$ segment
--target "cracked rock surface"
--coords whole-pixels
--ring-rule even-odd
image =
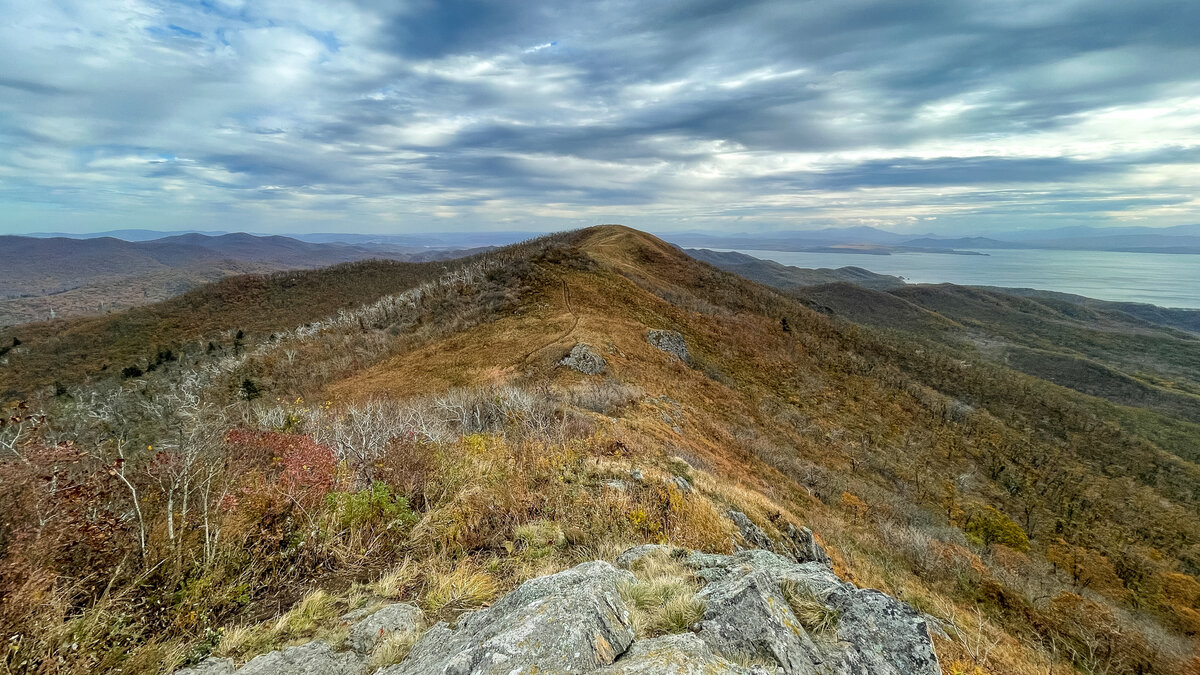
[[[741,514],[743,541],[760,547],[729,555],[707,554],[650,543],[621,553],[615,566],[603,561],[587,562],[559,573],[531,579],[484,609],[462,615],[454,627],[442,622],[429,629],[400,663],[373,671],[375,675],[496,675],[545,674],[650,675],[722,675],[941,675],[925,617],[905,603],[876,590],[858,588],[837,577],[810,531],[790,528],[777,543]],[[418,631],[424,620],[418,607],[397,602],[374,611],[361,611],[343,618],[354,622],[345,645],[334,647],[320,640],[258,656],[237,670],[231,659],[212,658],[179,673],[190,675],[368,675],[370,650],[389,633]],[[703,617],[688,632],[636,639],[630,609],[621,597],[622,585],[638,581],[629,570],[649,556],[670,556],[704,584],[694,598],[704,603]]]

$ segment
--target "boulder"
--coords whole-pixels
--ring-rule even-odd
[[[768,550],[774,550],[774,543],[770,537],[760,528],[751,521],[743,512],[732,510],[727,513],[740,533],[743,540],[753,548]]]
[[[691,632],[638,641],[619,659],[612,665],[596,671],[598,675],[768,675],[768,670],[758,667],[747,668],[738,665],[714,653],[706,643]]]
[[[647,338],[651,345],[677,358],[685,363],[690,363],[690,354],[686,343],[683,337],[679,332],[671,330],[652,329],[648,331]]]
[[[264,654],[253,659],[237,671],[237,675],[363,675],[367,668],[367,662],[365,658],[353,652],[334,652],[326,642],[314,641],[306,644]]]
[[[607,363],[605,359],[588,345],[583,343],[578,343],[572,349],[558,364],[588,375],[596,375],[604,373],[607,367]]]
[[[423,625],[423,615],[420,609],[407,603],[395,603],[383,607],[365,617],[352,627],[348,639],[352,648],[360,654],[369,654],[382,639],[393,633],[418,631]]]
[[[666,554],[670,554],[671,548],[667,546],[658,544],[643,544],[626,550],[616,558],[615,563],[617,566],[623,569],[631,570],[638,561],[647,556],[661,552]]]
[[[818,542],[810,529],[806,527],[797,528],[789,522],[785,532],[790,544],[790,552],[797,562],[816,562],[832,569],[832,561]]]
[[[698,635],[707,645],[721,653],[749,655],[774,660],[788,674],[817,675],[824,660],[819,649],[791,611],[775,577],[765,570],[751,570],[707,585],[697,595],[706,601],[705,615],[699,624]]]
[[[488,608],[464,615],[454,629],[441,622],[428,631],[403,662],[380,671],[380,675],[481,675],[540,672],[555,673],[588,673],[611,663],[628,649],[634,638],[629,613],[618,592],[618,584],[635,579],[631,574],[602,561],[593,561],[557,574],[529,580]]]
[[[719,653],[750,653],[775,659],[785,673],[826,673],[840,675],[938,675],[941,671],[924,617],[910,606],[879,591],[858,588],[841,580],[822,562],[798,563],[765,550],[746,550],[730,556],[693,553],[684,560],[707,584],[698,595],[708,601],[698,636]],[[783,582],[790,582],[837,617],[836,628],[829,633],[811,634],[796,617],[782,591]]]
[[[226,658],[208,657],[191,667],[177,671],[175,675],[232,675],[236,669],[234,660],[230,658]]]

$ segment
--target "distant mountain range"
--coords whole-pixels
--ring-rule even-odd
[[[1103,228],[1080,226],[1042,230],[1022,230],[987,232],[971,236],[898,233],[867,226],[767,232],[719,233],[699,231],[662,234],[666,241],[689,248],[829,252],[883,255],[905,251],[960,254],[989,249],[1050,249],[1192,254],[1200,253],[1200,224],[1158,228],[1137,226]],[[359,247],[391,254],[430,249],[459,249],[507,245],[539,236],[543,233],[524,231],[463,232],[398,234],[328,233],[294,234],[289,238],[301,242]],[[230,235],[226,232],[171,232],[148,230],[116,230],[90,234],[34,233],[29,237],[83,239],[112,238],[132,242],[178,240],[180,236],[204,235],[213,238]],[[253,235],[261,239],[270,239],[268,235]]]
[[[953,237],[933,234],[905,235],[869,227],[835,228],[809,231],[721,234],[698,232],[667,235],[668,240],[680,246],[725,249],[825,252],[858,253],[879,255],[902,251],[915,251],[933,253],[959,253],[982,249],[1047,249],[1189,254],[1200,254],[1200,224],[1163,228],[1137,227],[1103,228],[1075,227],[1043,231],[1020,231],[1000,232],[968,237]]]
[[[396,246],[416,249],[439,248],[449,248],[458,249],[508,245],[536,237],[545,233],[520,231],[421,233],[407,234],[321,233],[288,234],[288,238],[304,242],[323,244],[340,244],[373,248]],[[106,237],[136,242],[175,238],[182,235],[203,235],[213,238],[234,234],[226,231],[166,231],[131,229],[90,233],[35,232],[24,236],[38,238],[96,239]],[[251,237],[269,238],[273,235],[249,233]]]
[[[155,238],[141,238],[155,233],[131,230],[118,232],[129,239],[107,236],[85,238],[0,236],[0,326],[51,318],[101,313],[165,299],[198,286],[231,275],[323,267],[340,263],[376,258],[414,262],[443,259],[467,252],[467,248],[408,246],[391,243],[314,243],[281,236],[257,236],[243,233],[209,234],[195,232]]]

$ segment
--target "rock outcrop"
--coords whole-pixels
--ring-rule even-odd
[[[816,562],[832,569],[832,562],[826,552],[817,541],[812,531],[806,527],[797,528],[789,523],[784,533],[790,545],[786,547],[793,558],[798,562]]]
[[[777,541],[768,536],[762,529],[751,521],[743,512],[729,510],[728,515],[737,528],[742,542],[747,544],[749,548],[766,550],[774,552],[798,562],[816,562],[832,569],[832,562],[827,554],[817,541],[812,531],[805,527],[797,528],[789,522],[786,526],[783,538]],[[738,547],[742,548],[739,542]]]
[[[380,675],[495,675],[515,673],[591,673],[611,663],[628,649],[635,638],[629,612],[618,592],[618,583],[635,580],[633,575],[602,561],[593,561],[560,573],[529,580],[488,608],[462,616],[455,629],[442,622],[430,629],[403,662],[381,671]]]
[[[731,556],[693,554],[685,560],[707,584],[697,595],[708,602],[697,635],[717,652],[749,654],[774,660],[787,674],[829,673],[839,675],[936,675],[941,672],[924,617],[910,606],[876,590],[858,588],[839,579],[828,567],[818,562],[798,563],[765,550],[746,550]],[[805,618],[796,616],[797,595],[807,611],[828,617],[830,625],[822,627],[805,625]]]
[[[637,641],[615,664],[595,672],[601,675],[768,675],[770,671],[763,667],[742,667],[714,653],[706,643],[691,632]]]
[[[236,669],[234,660],[230,658],[224,658],[210,657],[191,667],[176,671],[175,675],[232,675]]]
[[[634,547],[617,556],[617,567],[602,561],[587,562],[560,573],[529,580],[488,608],[462,615],[455,627],[440,622],[424,634],[401,663],[377,670],[375,675],[500,675],[536,673],[616,675],[701,675],[939,675],[940,668],[924,617],[906,604],[879,591],[858,588],[838,578],[808,530],[792,528],[784,533],[786,541],[775,542],[740,513],[743,538],[764,546],[727,555],[701,553],[655,544]],[[424,620],[419,608],[399,602],[376,610],[361,610],[342,618],[353,622],[346,645],[337,649],[320,640],[258,656],[237,671],[235,675],[368,675],[369,653],[390,633],[419,631]],[[635,641],[632,613],[621,597],[623,585],[638,581],[630,569],[639,569],[646,556],[670,556],[704,584],[694,598],[704,604],[703,617],[686,632]],[[187,675],[229,675],[235,672],[233,660],[213,658],[180,673]],[[782,547],[794,552],[783,554],[766,549]]]
[[[605,359],[588,345],[583,343],[578,343],[572,349],[558,364],[588,375],[596,375],[604,373],[608,367]]]
[[[306,644],[264,654],[253,659],[236,671],[238,675],[361,675],[366,667],[366,661],[355,652],[335,652],[330,645],[322,641],[315,641]]]
[[[380,641],[393,633],[414,632],[420,629],[423,623],[423,615],[420,609],[407,603],[394,603],[383,607],[374,612],[367,614],[352,627],[348,640],[352,649],[360,654],[369,654]]]
[[[760,528],[751,521],[744,513],[737,511],[729,511],[728,515],[738,530],[743,540],[753,548],[768,550],[774,549],[774,543],[770,537]]]
[[[671,330],[653,329],[648,331],[647,338],[651,345],[665,352],[674,356],[685,363],[691,363],[690,354],[686,343],[683,337],[679,332]]]

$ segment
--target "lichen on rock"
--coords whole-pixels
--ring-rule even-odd
[[[652,329],[648,331],[647,338],[650,344],[662,351],[672,355],[685,363],[690,363],[691,359],[688,347],[682,335],[678,331],[659,329]]]
[[[402,663],[380,671],[382,675],[492,675],[528,672],[563,673],[588,673],[611,663],[628,649],[634,638],[629,612],[619,594],[618,583],[634,579],[632,575],[603,561],[592,561],[560,573],[529,580],[490,607],[463,616],[454,629],[441,622],[427,633]]]
[[[596,375],[604,373],[608,367],[605,359],[588,345],[584,343],[577,343],[565,357],[558,364],[565,366],[587,375]]]

